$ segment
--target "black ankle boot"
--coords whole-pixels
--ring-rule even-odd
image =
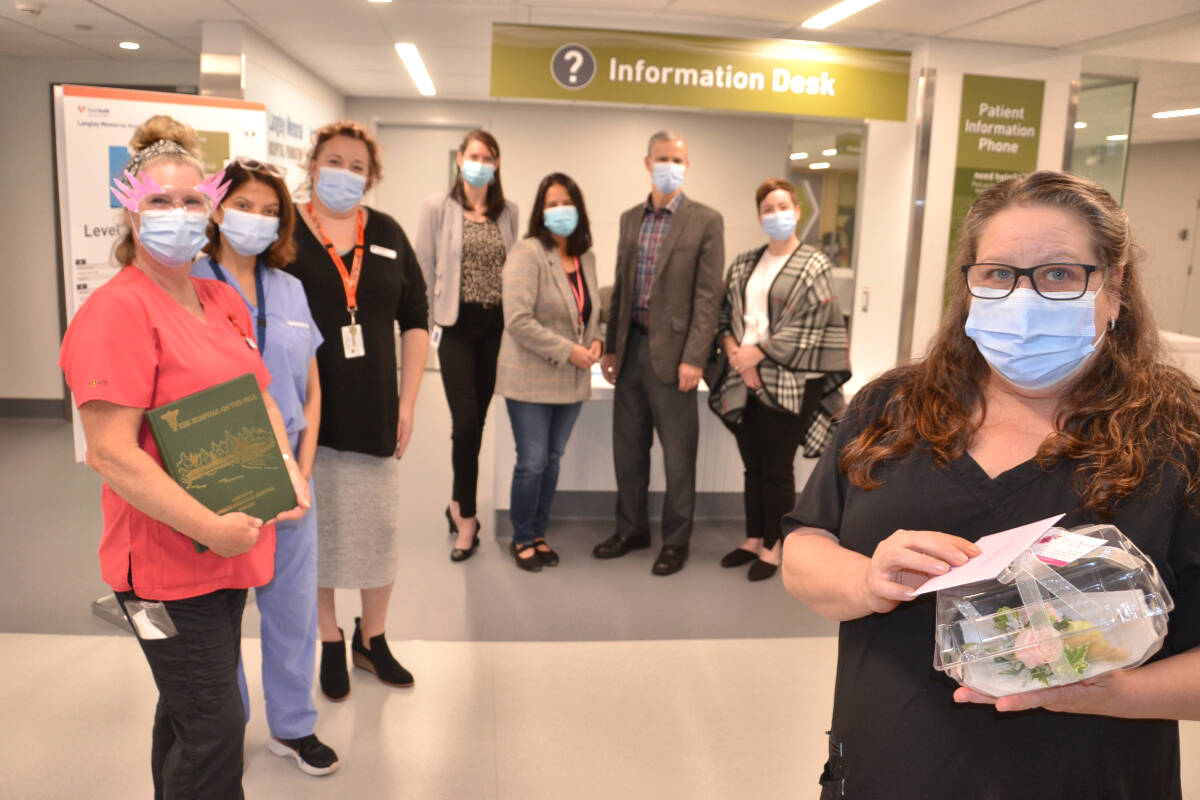
[[[344,634],[339,627],[340,640],[335,642],[321,642],[322,651],[319,675],[319,681],[322,692],[329,699],[335,701],[343,701],[348,694],[350,689]]]
[[[354,635],[352,641],[352,658],[355,666],[372,672],[385,684],[400,687],[411,687],[414,682],[412,674],[396,661],[391,654],[383,634],[374,637],[369,641],[370,649],[364,648],[360,628],[360,618],[356,618]]]

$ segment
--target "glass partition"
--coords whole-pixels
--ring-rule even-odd
[[[1136,81],[1092,76],[1083,76],[1069,170],[1073,174],[1087,178],[1105,187],[1118,201],[1122,203],[1128,157],[1136,86]]]

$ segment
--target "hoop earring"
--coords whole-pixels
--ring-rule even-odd
[[[1108,325],[1108,330],[1112,332],[1115,328],[1116,322],[1116,318],[1110,318]]]

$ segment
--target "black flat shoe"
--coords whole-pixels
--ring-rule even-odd
[[[447,520],[449,528],[449,534],[452,535],[457,534],[458,530],[456,523],[455,523],[449,506],[447,506],[445,510],[445,516]]]
[[[410,687],[415,683],[412,674],[396,661],[390,652],[384,634],[377,635],[369,641],[370,649],[363,646],[360,628],[360,618],[355,618],[355,630],[352,641],[352,655],[354,666],[372,672],[385,684],[402,688]]]
[[[332,701],[339,702],[345,699],[350,690],[344,634],[339,627],[339,634],[343,637],[337,642],[321,642],[321,659],[319,673],[319,682],[322,693]]]
[[[534,545],[530,544],[526,545],[520,545],[515,543],[510,544],[510,551],[518,567],[523,570],[531,572],[540,572],[543,568],[543,563],[539,557]],[[531,549],[535,551],[531,557],[522,557],[521,553]]]
[[[720,561],[720,566],[724,568],[733,568],[742,566],[758,559],[757,554],[740,547],[738,547],[725,555]]]
[[[660,552],[652,568],[652,573],[661,576],[667,576],[678,572],[683,568],[688,556],[688,547],[665,545]]]
[[[777,572],[778,566],[761,560],[756,558],[748,572],[748,580],[752,582],[766,580],[774,576]]]
[[[559,556],[548,544],[544,538],[539,538],[534,540],[533,544],[536,549],[535,559],[536,557],[544,566],[551,567],[557,566],[560,561]],[[543,546],[547,547],[546,550],[539,549]]]
[[[595,546],[593,550],[594,558],[608,559],[620,557],[633,550],[650,548],[650,537],[646,535],[635,537],[627,537],[621,534],[614,534],[607,539]]]

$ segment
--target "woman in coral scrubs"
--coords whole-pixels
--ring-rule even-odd
[[[290,451],[282,419],[267,391],[270,377],[255,347],[250,314],[235,290],[219,282],[190,278],[189,264],[204,243],[208,217],[223,193],[217,179],[204,180],[195,131],[162,115],[146,122],[135,134],[125,180],[114,191],[127,210],[124,218],[130,229],[115,251],[124,268],[82,304],[64,338],[59,360],[78,407],[87,442],[87,463],[104,478],[102,501],[104,528],[99,552],[103,579],[113,588],[134,627],[160,693],[153,731],[152,768],[156,797],[241,798],[244,716],[237,680],[241,619],[247,588],[267,583],[273,575],[274,524],[237,512],[218,516],[190,496],[165,472],[145,419],[145,411],[250,372],[257,379],[300,504],[275,519],[298,519],[309,506],[308,491]]]

